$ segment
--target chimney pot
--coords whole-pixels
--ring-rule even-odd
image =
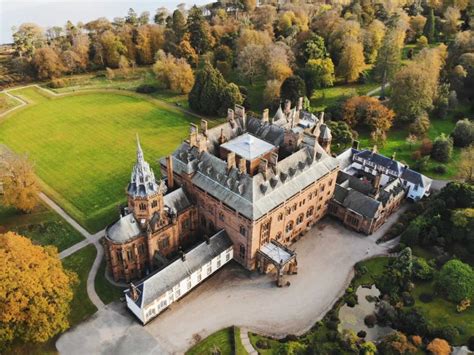
[[[267,108],[268,109],[264,109],[262,115],[262,121],[265,122],[269,122],[269,109]]]
[[[236,162],[235,153],[233,152],[229,152],[227,155],[227,170],[230,171],[231,169],[236,167]]]

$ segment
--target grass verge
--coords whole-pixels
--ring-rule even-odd
[[[213,354],[213,350],[219,350],[221,355],[233,355],[233,335],[232,326],[218,331],[212,334],[194,346],[186,352],[186,355],[196,355]]]
[[[106,267],[106,262],[104,257],[96,275],[95,282],[95,289],[98,295],[104,304],[108,304],[114,301],[118,301],[123,295],[123,290],[125,289],[111,284],[105,277]]]

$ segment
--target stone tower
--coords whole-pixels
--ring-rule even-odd
[[[137,159],[132,171],[130,183],[128,185],[127,190],[129,211],[133,212],[135,217],[140,223],[142,225],[149,221],[155,212],[163,211],[164,204],[163,201],[163,196],[166,192],[166,187],[165,182],[161,180],[157,182],[153,171],[145,160],[141,146],[137,134]]]
[[[331,148],[332,136],[330,128],[324,123],[322,123],[320,127],[319,137],[318,138],[318,142],[323,149],[329,154],[330,154]]]

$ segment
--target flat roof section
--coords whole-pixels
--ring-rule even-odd
[[[222,145],[221,146],[229,151],[233,152],[237,155],[245,159],[250,161],[255,159],[276,148],[275,146],[263,140],[248,133],[246,133],[237,137]]]

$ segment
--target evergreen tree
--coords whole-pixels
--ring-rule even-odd
[[[453,148],[453,144],[452,139],[448,137],[443,133],[435,139],[433,143],[433,147],[431,153],[431,157],[435,160],[446,163],[451,157]]]
[[[296,75],[294,75],[287,78],[282,84],[280,91],[280,96],[283,101],[287,100],[291,101],[294,106],[300,97],[304,97],[306,93],[306,88],[305,83],[302,78]]]
[[[125,22],[132,25],[132,26],[136,26],[138,23],[138,16],[134,9],[132,8],[130,8],[127,15],[125,19]]]
[[[381,96],[384,97],[385,95],[385,87],[387,82],[392,79],[395,74],[401,65],[401,49],[398,44],[396,32],[388,30],[386,35],[384,37],[381,48],[379,50],[375,66],[375,73],[379,80],[381,80],[382,86],[382,91]]]
[[[429,43],[434,43],[436,38],[435,29],[435,20],[434,9],[430,8],[426,23],[423,32],[425,37],[428,39]]]
[[[174,32],[175,36],[175,40],[177,44],[181,42],[183,38],[186,31],[186,21],[181,11],[177,9],[173,12],[172,21],[172,28]]]
[[[239,104],[239,105],[243,103],[244,99],[237,85],[233,83],[229,83],[224,89],[220,98],[220,107],[218,111],[218,116],[225,116],[229,108],[234,108],[235,104]]]
[[[198,54],[203,54],[209,49],[210,45],[210,34],[209,30],[208,25],[203,16],[201,9],[197,8],[197,6],[193,6],[189,13],[187,24],[188,30],[190,34],[190,42],[191,44]]]
[[[221,96],[227,85],[227,84],[221,73],[208,62],[205,62],[203,68],[198,71],[196,77],[194,85],[188,97],[190,108],[197,112],[210,115],[216,115],[221,107]]]

